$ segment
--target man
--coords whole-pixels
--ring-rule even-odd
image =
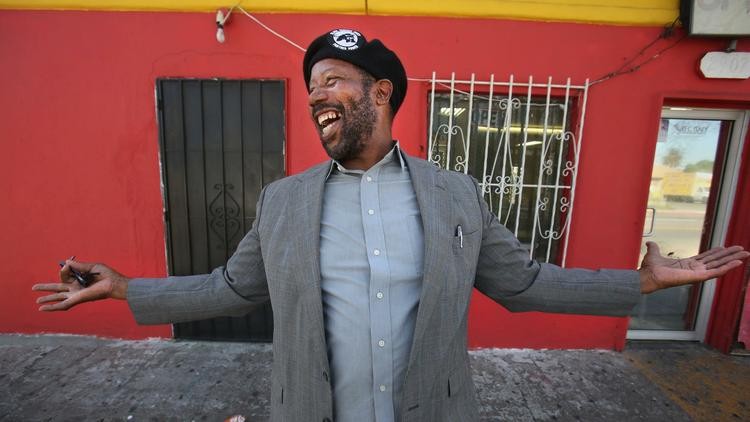
[[[368,41],[356,30],[334,30],[314,40],[304,56],[303,71],[309,94],[310,112],[323,146],[333,160],[266,186],[260,197],[256,221],[226,265],[204,275],[158,279],[130,279],[105,266],[68,260],[61,272],[62,283],[34,285],[34,289],[56,292],[38,299],[43,311],[64,310],[83,302],[106,298],[127,299],[138,323],[165,323],[247,313],[252,307],[271,299],[274,315],[274,356],[271,401],[272,420],[290,421],[469,421],[478,419],[466,347],[466,328],[469,298],[474,287],[510,309],[626,316],[642,293],[716,277],[740,265],[749,254],[739,247],[717,248],[683,261],[663,257],[652,243],[639,271],[611,270],[570,270],[528,260],[528,253],[489,210],[475,181],[466,175],[450,172],[404,154],[391,136],[392,121],[406,95],[406,74],[398,57],[378,40]],[[97,274],[93,285],[82,289],[72,276],[72,270]]]

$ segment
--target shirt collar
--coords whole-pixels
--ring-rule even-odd
[[[394,146],[379,162],[374,165],[371,169],[391,163],[395,161],[394,155],[398,156],[398,161],[399,165],[402,170],[406,169],[407,165],[398,141],[394,141]],[[367,171],[361,170],[349,170],[336,160],[332,160],[328,171],[326,175],[326,181],[335,170],[342,173],[359,174],[363,174]]]

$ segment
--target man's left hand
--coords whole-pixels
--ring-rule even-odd
[[[722,276],[730,270],[741,265],[744,259],[750,257],[750,252],[745,251],[741,246],[723,247],[716,247],[690,258],[678,259],[662,256],[657,244],[653,242],[646,242],[647,252],[639,269],[641,284],[641,293],[650,293],[661,289],[699,282]]]

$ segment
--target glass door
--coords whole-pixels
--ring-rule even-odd
[[[662,253],[677,257],[689,257],[723,242],[734,193],[742,141],[747,127],[747,111],[695,109],[668,107],[663,109],[653,168],[646,214],[641,259],[645,253],[645,242],[649,240],[659,243]],[[632,312],[628,334],[628,339],[703,340],[713,298],[714,280],[701,285],[680,287],[661,291],[643,297]]]

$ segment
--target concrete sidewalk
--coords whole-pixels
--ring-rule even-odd
[[[221,421],[234,414],[242,414],[250,421],[267,421],[268,415],[271,346],[262,344],[171,341],[123,341],[75,336],[32,336],[0,335],[0,421],[144,420]],[[481,414],[484,421],[689,421],[693,420],[732,421],[750,420],[750,358],[722,355],[697,344],[663,343],[659,344],[631,344],[625,353],[602,351],[549,351],[489,349],[470,352]]]

